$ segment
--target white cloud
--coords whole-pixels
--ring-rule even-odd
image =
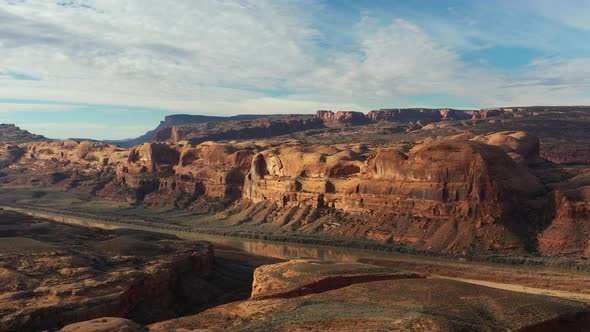
[[[564,25],[583,30],[590,31],[590,20],[588,19],[590,16],[590,2],[587,0],[570,0],[566,2],[549,0],[522,0],[515,3],[518,5],[526,7],[531,12],[541,16],[549,20],[558,22]]]
[[[366,16],[348,31],[340,31],[356,41],[355,52],[344,53],[332,48],[322,47],[322,42],[331,37],[314,28],[326,7],[311,0],[300,1],[250,0],[232,1],[180,0],[165,3],[153,0],[81,0],[71,1],[39,0],[17,1],[0,0],[0,72],[12,72],[42,79],[37,81],[0,80],[0,98],[47,100],[145,107],[206,114],[277,113],[309,112],[321,108],[366,110],[375,107],[401,106],[399,97],[422,94],[448,94],[483,106],[501,104],[576,104],[589,102],[582,94],[588,91],[588,58],[538,61],[529,67],[511,74],[492,70],[489,66],[463,62],[459,52],[465,48],[474,49],[494,46],[506,39],[508,45],[516,45],[522,42],[531,47],[543,44],[543,40],[527,41],[529,35],[516,30],[506,34],[487,33],[490,23],[479,16],[469,17],[456,8],[451,12],[453,20],[414,20],[395,18],[383,25]],[[264,94],[265,89],[290,92],[287,96],[271,98]],[[576,24],[578,15],[563,10],[561,16],[574,18],[574,25],[584,28],[586,23]],[[472,38],[480,38],[481,42],[473,43]]]
[[[170,104],[172,109],[190,109],[204,97],[209,101],[228,101],[245,100],[259,95],[231,89],[214,88],[224,82],[238,82],[242,85],[264,88],[277,88],[285,78],[292,77],[312,66],[317,32],[311,28],[304,9],[314,4],[303,2],[294,4],[271,1],[177,1],[164,5],[159,1],[78,1],[72,6],[59,6],[57,1],[35,0],[0,5],[0,39],[2,43],[0,63],[0,71],[12,71],[44,78],[38,82],[0,82],[0,98],[27,98],[110,103],[165,107]]]
[[[333,99],[339,97],[380,101],[391,100],[396,96],[411,94],[442,92],[463,66],[454,52],[438,44],[416,25],[400,19],[385,27],[375,26],[365,18],[358,27],[360,41],[359,54],[336,54],[330,63],[312,70],[294,81],[294,89],[300,86],[322,93],[330,92]]]

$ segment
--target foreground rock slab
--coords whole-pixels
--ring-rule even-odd
[[[347,286],[353,284],[373,281],[418,278],[424,278],[424,276],[413,272],[402,271],[397,269],[352,262],[331,262],[301,259],[259,267],[255,270],[251,299],[256,300],[274,298],[283,298],[294,297],[326,291]]]
[[[106,317],[69,325],[60,330],[60,332],[148,332],[147,327],[143,326],[124,318]]]
[[[413,278],[355,283],[334,289],[297,296],[290,293],[283,297],[278,297],[282,289],[289,289],[294,285],[303,285],[322,274],[321,270],[330,270],[330,263],[327,268],[311,269],[313,262],[294,261],[259,268],[253,289],[253,298],[259,297],[263,294],[275,294],[274,298],[236,302],[217,307],[195,315],[153,324],[149,331],[300,331],[470,331],[580,331],[590,323],[590,309],[583,304],[552,297],[511,292],[451,280],[420,278]],[[352,274],[360,275],[362,266],[353,264],[349,267]],[[334,275],[346,275],[345,265],[336,266]],[[366,275],[384,273],[376,269],[365,271]],[[305,275],[305,268],[310,268],[309,274]],[[266,290],[256,289],[263,284]]]

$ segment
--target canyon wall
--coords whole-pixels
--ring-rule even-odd
[[[246,221],[258,218],[234,204],[245,202],[264,205],[268,211],[258,222],[269,222],[292,231],[358,238],[409,245],[419,249],[452,252],[519,252],[534,251],[554,255],[589,255],[590,230],[584,224],[590,214],[587,176],[581,175],[563,182],[549,183],[541,173],[553,168],[539,157],[539,139],[524,132],[502,132],[482,135],[465,134],[424,140],[408,150],[395,145],[377,146],[361,144],[303,145],[295,141],[245,141],[228,143],[208,142],[146,143],[127,150],[110,144],[68,141],[34,143],[21,147],[8,147],[0,153],[1,162],[9,166],[0,179],[6,183],[61,187],[68,190],[92,193],[100,197],[137,204],[180,207],[207,212],[219,212],[229,207],[225,213],[243,215]],[[567,241],[566,235],[574,229],[578,230],[575,240]]]

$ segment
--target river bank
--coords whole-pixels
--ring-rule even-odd
[[[448,278],[490,287],[534,294],[542,294],[581,301],[590,302],[590,274],[582,271],[568,271],[541,266],[517,266],[485,262],[464,261],[442,257],[428,257],[372,250],[313,244],[283,242],[217,235],[186,231],[169,225],[153,225],[147,221],[140,225],[137,220],[132,223],[109,221],[99,216],[83,215],[69,211],[40,207],[11,204],[2,204],[3,209],[16,211],[27,215],[49,219],[58,222],[88,227],[94,227],[106,229],[125,228],[171,234],[187,240],[203,240],[211,242],[219,251],[228,250],[237,253],[242,252],[258,256],[285,260],[302,257],[310,257],[330,261],[366,262],[382,266],[391,266],[429,274],[433,277]]]

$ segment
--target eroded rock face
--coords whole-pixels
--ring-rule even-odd
[[[21,157],[23,157],[26,151],[27,150],[17,145],[12,145],[8,144],[0,147],[0,168],[4,168],[9,166],[19,161]]]
[[[448,109],[384,109],[380,110],[370,111],[366,116],[375,122],[419,122],[426,123],[437,122],[445,120],[461,120],[469,118],[468,111]]]
[[[114,145],[105,143],[84,141],[80,142],[72,140],[67,140],[63,141],[45,141],[37,143],[33,143],[26,146],[27,150],[26,157],[30,159],[41,160],[46,160],[57,161],[90,165],[97,165],[104,164],[105,158],[114,162],[118,160],[122,160],[127,151]]]
[[[146,143],[139,149],[135,148],[131,150],[127,161],[119,164],[117,168],[117,181],[113,185],[121,184],[136,191],[138,199],[161,204],[166,203],[170,205],[186,205],[199,196],[203,196],[234,199],[241,197],[245,174],[250,167],[253,152],[249,149],[243,149],[231,145],[211,142],[206,142],[195,146],[187,142],[182,142],[174,145]],[[109,191],[104,191],[107,196]]]
[[[372,122],[363,112],[341,111],[336,112],[325,110],[320,110],[316,112],[316,117],[322,120],[325,125],[329,127],[342,127],[366,124]]]
[[[541,148],[540,156],[544,159],[548,160],[552,162],[563,164],[590,164],[590,149],[586,147],[566,147],[562,146],[542,145]]]
[[[244,197],[256,201],[271,200],[284,207],[299,206],[303,204],[319,207],[326,206],[349,212],[392,211],[432,217],[452,217],[483,218],[491,220],[502,219],[515,209],[519,198],[537,194],[542,191],[539,181],[516,163],[500,148],[471,140],[452,138],[437,140],[417,146],[407,155],[398,150],[386,149],[377,150],[374,154],[360,155],[333,147],[291,147],[280,150],[265,151],[256,156],[245,184]]]
[[[462,120],[471,118],[471,111],[448,109],[419,109],[384,109],[371,111],[366,114],[361,112],[341,111],[336,112],[324,110],[320,110],[316,112],[316,117],[322,120],[327,127],[342,127],[362,125],[371,123],[388,122],[395,122],[416,124],[418,127],[428,123],[452,120]]]
[[[486,120],[492,118],[498,117],[521,118],[533,115],[525,108],[493,108],[491,109],[484,109],[476,111],[472,111],[472,120]]]
[[[94,193],[112,179],[112,174],[116,165],[126,159],[128,151],[115,145],[96,142],[79,142],[71,140],[63,141],[43,141],[0,148],[0,161],[6,170],[3,181],[21,185],[49,186],[57,188],[89,193]]]
[[[0,331],[37,331],[56,328],[73,323],[107,316],[128,317],[140,322],[148,323],[177,316],[187,308],[205,303],[212,298],[211,288],[204,279],[211,272],[213,261],[213,252],[210,244],[202,242],[194,243],[182,241],[174,237],[138,231],[122,230],[108,231],[60,224],[7,211],[0,211],[0,253],[2,257],[0,271],[0,282],[2,289],[0,300]]]
[[[128,319],[112,317],[104,317],[101,318],[69,325],[60,330],[60,332],[148,332],[147,327],[138,324]]]
[[[322,229],[330,234],[366,238],[384,242],[390,241],[411,245],[417,248],[456,252],[471,250],[526,251],[532,244],[528,228],[519,225],[519,218],[529,218],[528,212],[535,218],[539,212],[534,202],[544,197],[545,190],[538,178],[530,173],[521,160],[525,160],[536,146],[517,134],[513,137],[507,133],[494,137],[485,137],[498,145],[486,144],[470,135],[427,140],[407,153],[390,148],[380,149],[360,154],[351,152],[351,147],[289,147],[262,152],[255,157],[244,187],[244,197],[255,202],[271,202],[284,209],[301,209],[307,207],[319,210],[345,211],[352,216],[348,221],[319,225],[313,229]],[[500,143],[505,141],[515,144],[505,147]]]
[[[538,235],[539,251],[546,255],[562,255],[590,257],[590,225],[587,220],[590,220],[590,171],[586,171],[574,177],[563,183],[560,183],[550,196],[550,203],[547,208],[551,221],[547,227],[542,233]]]
[[[332,262],[304,259],[299,259],[286,262],[262,266],[255,270],[251,299],[258,300],[273,298],[287,298],[322,292],[354,284],[375,281],[420,278],[426,277],[417,273],[353,262]]]
[[[520,131],[510,132],[505,131],[496,133],[486,134],[474,137],[472,140],[499,147],[503,150],[514,160],[518,163],[525,164],[532,164],[540,161],[539,155],[540,145],[538,138],[525,132]]]

